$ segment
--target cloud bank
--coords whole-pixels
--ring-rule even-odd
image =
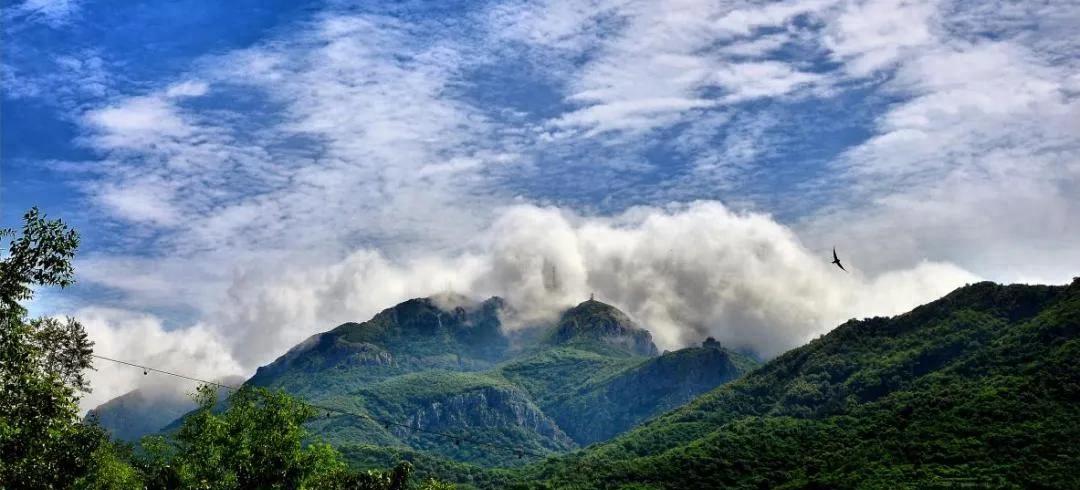
[[[505,208],[469,252],[450,256],[428,256],[394,262],[375,250],[359,249],[339,262],[323,266],[249,270],[237,273],[221,302],[197,325],[165,331],[154,317],[94,308],[78,312],[100,352],[211,378],[253,371],[311,335],[347,321],[362,321],[404,299],[454,292],[480,299],[493,295],[503,296],[517,312],[507,321],[508,328],[554,320],[561,311],[588,298],[589,293],[624,310],[650,330],[660,348],[677,349],[713,336],[731,347],[747,349],[769,357],[803,343],[851,317],[897,314],[977,279],[975,275],[948,263],[923,262],[913,267],[866,275],[859,268],[860,256],[844,257],[852,273],[845,273],[829,264],[830,246],[807,246],[787,227],[762,214],[736,213],[716,202],[698,202],[665,208],[641,207],[610,217],[583,217],[565,209],[524,205]],[[145,381],[138,369],[103,367],[91,378],[96,390],[86,407]]]

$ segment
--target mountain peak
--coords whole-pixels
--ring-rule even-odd
[[[658,355],[658,350],[652,341],[650,333],[639,326],[618,308],[594,299],[590,298],[563,313],[552,338],[553,343],[559,345],[573,343],[588,343],[597,342],[620,349],[635,355],[654,356]]]

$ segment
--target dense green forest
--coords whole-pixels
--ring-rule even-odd
[[[591,488],[886,488],[971,487],[1080,488],[1080,338],[1080,278],[1066,287],[982,284],[963,287],[941,299],[894,318],[873,318],[847,322],[828,334],[779,357],[742,378],[607,443],[524,469],[520,486]]]

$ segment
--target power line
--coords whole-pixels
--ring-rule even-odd
[[[461,442],[466,442],[476,446],[480,446],[512,452],[520,458],[525,455],[540,457],[548,455],[521,448],[491,443],[457,435],[415,427],[408,424],[373,416],[369,414],[359,413],[339,408],[326,406],[309,402],[297,396],[289,394],[299,403],[322,411],[339,413],[369,420],[388,428],[392,426],[400,427],[410,430],[430,434],[452,440],[459,447]],[[92,357],[120,364],[143,369],[145,375],[151,371],[183,379],[206,384],[233,391],[240,391],[242,388],[202,379],[123,360],[116,359],[96,354],[91,354]]]

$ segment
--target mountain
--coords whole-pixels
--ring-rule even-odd
[[[501,322],[509,307],[499,297],[472,303],[464,297],[412,298],[361,323],[347,323],[308,339],[256,373],[249,384],[284,389],[307,400],[407,424],[410,428],[385,426],[366,418],[332,413],[310,424],[313,431],[340,448],[378,447],[398,451],[419,451],[437,457],[489,466],[518,464],[528,461],[509,451],[495,451],[473,444],[461,444],[422,431],[435,431],[523,449],[528,453],[560,453],[612,437],[653,416],[687,402],[698,395],[734,379],[757,364],[749,358],[713,343],[659,355],[649,332],[613,306],[592,299],[567,310],[552,324],[508,331]]]
[[[113,438],[128,442],[136,442],[144,436],[157,432],[174,420],[196,407],[193,400],[181,393],[169,391],[160,393],[148,391],[144,389],[136,389],[101,404],[87,413],[85,420],[95,420],[110,433]]]
[[[144,436],[156,433],[162,430],[179,417],[196,408],[196,404],[188,394],[171,387],[160,387],[152,389],[139,388],[112,399],[89,411],[84,420],[96,420],[113,438],[128,442],[136,442]],[[221,384],[232,385],[241,383],[243,379],[239,377],[232,377],[219,380]],[[221,392],[221,397],[228,394]]]
[[[802,347],[789,351],[746,375],[611,440],[574,453],[525,468],[517,476],[517,486],[547,488],[917,488],[960,486],[977,487],[1080,488],[1080,328],[1080,277],[1068,286],[999,285],[983,282],[958,289],[943,298],[896,317],[852,320]],[[507,487],[505,480],[482,486]]]

